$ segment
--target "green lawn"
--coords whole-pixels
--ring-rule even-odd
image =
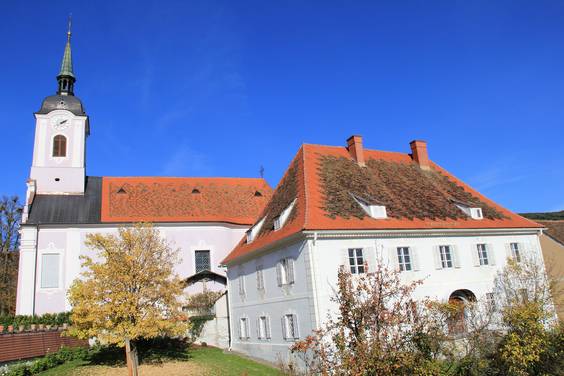
[[[210,347],[196,347],[189,350],[189,359],[185,362],[195,364],[201,366],[206,369],[208,375],[242,376],[240,375],[251,376],[255,376],[282,375],[282,373],[276,369],[253,361],[234,354],[226,354],[221,349]],[[40,376],[73,376],[76,369],[94,370],[97,366],[88,363],[87,361],[75,360],[41,373]]]

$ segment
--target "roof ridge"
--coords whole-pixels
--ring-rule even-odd
[[[328,148],[345,149],[346,151],[347,147],[345,146],[328,145],[322,144],[302,143],[302,148],[303,146],[324,147]],[[375,152],[388,153],[405,155],[409,155],[412,153],[396,151],[392,151],[376,149],[364,148],[364,151]]]
[[[263,181],[267,182],[265,178],[255,177],[213,177],[206,176],[202,177],[194,176],[154,176],[147,175],[143,176],[98,176],[102,178],[119,179],[224,179],[233,180],[237,179],[242,180],[254,180]]]

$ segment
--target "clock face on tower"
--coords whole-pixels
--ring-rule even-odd
[[[59,116],[54,116],[50,121],[52,127],[57,130],[62,130],[66,128],[70,125],[70,121],[72,121],[67,116],[61,115],[57,115]]]

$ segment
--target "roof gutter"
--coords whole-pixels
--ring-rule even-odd
[[[485,228],[479,229],[402,229],[392,230],[388,229],[378,230],[359,230],[355,229],[347,230],[306,230],[302,233],[308,238],[361,238],[368,238],[376,236],[381,237],[403,237],[454,236],[458,235],[462,236],[483,235],[504,235],[508,234],[515,235],[521,234],[526,235],[542,233],[543,228],[497,228],[495,229]]]

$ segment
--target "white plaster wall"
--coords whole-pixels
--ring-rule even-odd
[[[229,319],[227,305],[227,294],[225,294],[217,301],[214,307],[215,311],[215,318],[206,322],[196,343],[207,343],[205,344],[225,349],[229,347]]]
[[[297,314],[300,337],[303,338],[312,331],[312,316],[311,281],[307,241],[301,241],[264,254],[260,258],[228,267],[228,285],[230,301],[232,344],[232,350],[243,352],[251,356],[275,362],[280,358],[286,359],[289,347],[294,342],[283,339],[281,320],[284,314]],[[292,257],[294,261],[294,269],[295,283],[288,287],[284,286],[280,287],[277,282],[276,264],[284,257]],[[270,324],[271,340],[259,340],[257,333],[257,318],[264,315],[270,317]],[[239,339],[239,321],[241,317],[247,317],[249,321],[249,331],[250,337],[247,341]],[[262,265],[265,288],[263,295],[257,288],[256,269],[257,265]],[[239,294],[239,278],[245,278],[246,293],[245,297]]]
[[[521,243],[524,247],[521,254],[533,256],[542,261],[542,255],[537,234],[530,235],[458,236],[395,238],[347,239],[318,239],[313,249],[315,282],[318,305],[316,315],[320,323],[325,321],[328,313],[335,312],[337,307],[330,299],[337,284],[337,272],[339,267],[346,259],[347,248],[363,248],[370,267],[379,257],[390,266],[396,267],[396,260],[390,260],[390,255],[400,246],[410,246],[419,264],[419,271],[410,271],[400,273],[406,282],[421,279],[425,282],[415,290],[415,298],[429,297],[443,301],[447,301],[451,293],[459,289],[467,289],[473,292],[477,299],[482,299],[486,293],[492,292],[496,273],[506,265],[509,243],[514,242]],[[438,245],[450,245],[456,248],[460,266],[449,269],[436,269],[433,253]],[[495,259],[495,265],[475,266],[473,255],[479,242],[490,246],[489,257]]]
[[[35,283],[36,292],[35,297],[35,314],[59,312],[70,310],[71,306],[66,298],[66,292],[74,280],[79,276],[81,269],[79,257],[83,255],[94,255],[93,251],[84,245],[88,233],[117,233],[117,226],[77,226],[73,227],[41,227],[38,235],[37,276]],[[180,260],[175,270],[181,278],[186,278],[194,274],[195,270],[194,259],[194,250],[210,250],[210,254],[212,271],[225,275],[225,271],[217,265],[243,236],[248,227],[223,224],[186,224],[155,224],[155,226],[169,242],[173,248],[177,248]],[[19,257],[22,261],[19,273],[18,302],[18,314],[31,314],[33,307],[33,287],[35,264],[35,243],[30,244]],[[41,275],[42,271],[41,258],[42,253],[56,253],[61,254],[59,288],[41,288]],[[30,242],[35,239],[34,227],[24,225],[23,230],[22,247],[26,244],[28,237]],[[188,289],[188,294],[201,291],[203,284],[199,283]],[[207,285],[213,289],[220,286]]]

